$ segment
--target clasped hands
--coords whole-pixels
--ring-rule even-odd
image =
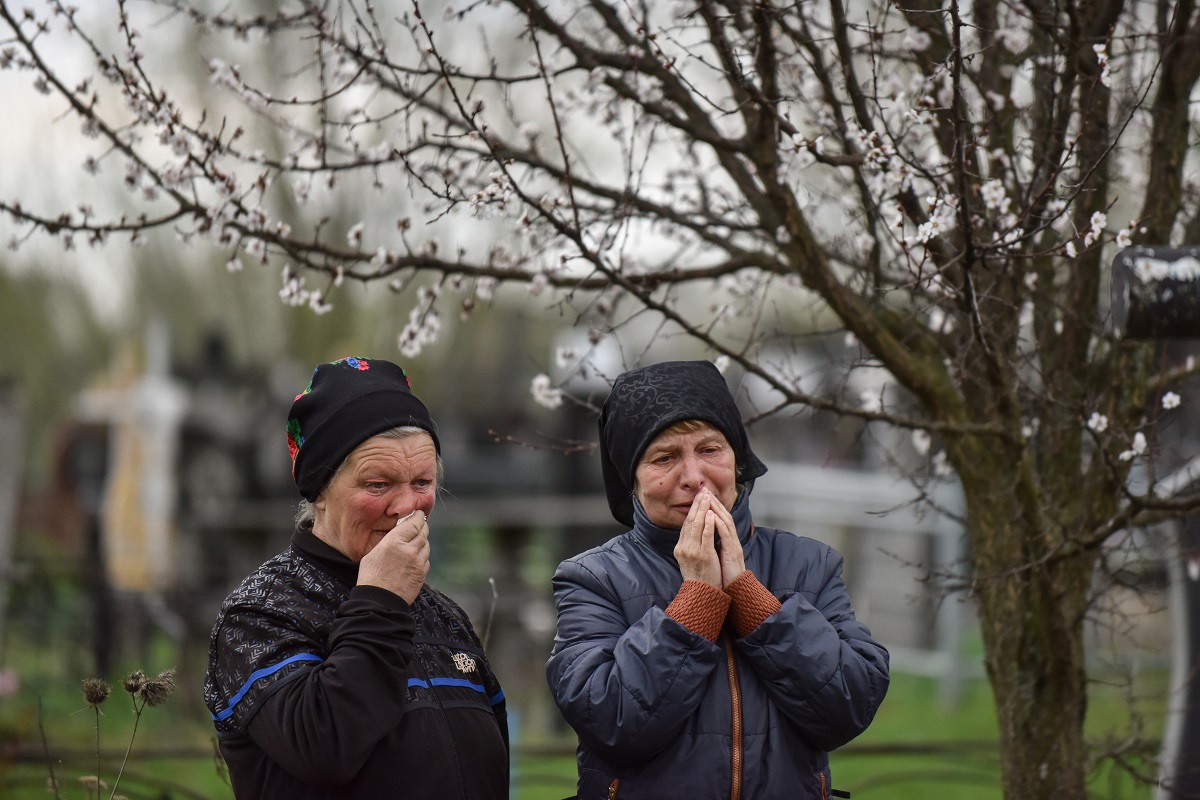
[[[684,580],[699,580],[723,589],[740,576],[745,569],[744,555],[731,514],[705,486],[694,498],[688,515],[683,523],[674,553]],[[714,543],[719,539],[720,551]]]

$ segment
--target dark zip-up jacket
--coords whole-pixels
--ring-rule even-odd
[[[397,797],[436,800],[506,800],[508,796],[508,732],[504,695],[465,613],[449,598],[426,584],[413,604],[380,587],[356,586],[357,565],[301,527],[294,534],[291,547],[253,572],[224,602],[212,633],[205,693],[236,797],[287,800]]]
[[[728,623],[715,642],[689,629],[665,612],[684,583],[673,553],[680,531],[655,527],[635,502],[634,529],[559,565],[553,581],[559,626],[546,674],[559,709],[578,734],[578,797],[582,800],[659,800],[663,798],[773,800],[828,800],[830,789],[828,752],[853,739],[869,725],[889,685],[888,653],[856,619],[842,578],[842,557],[827,545],[783,531],[753,526],[746,492],[732,510],[748,568],[781,606],[740,638]]]

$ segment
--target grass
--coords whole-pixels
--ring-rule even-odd
[[[882,707],[869,731],[831,756],[835,787],[851,791],[857,800],[925,800],[948,797],[957,800],[1000,800],[996,718],[988,684],[980,679],[968,681],[956,703],[946,704],[936,680],[897,673]],[[78,777],[96,773],[95,718],[81,691],[81,681],[91,676],[87,640],[81,631],[55,628],[55,620],[73,619],[69,614],[45,614],[48,603],[38,602],[40,624],[10,630],[5,651],[7,664],[22,677],[18,693],[0,697],[0,796],[6,800],[45,800],[49,770],[42,755],[41,728],[59,759],[53,766],[64,788],[62,800],[96,797],[78,784]],[[145,710],[119,791],[132,800],[231,800],[232,794],[215,758],[212,726],[199,695],[205,652],[194,648],[185,653],[164,640],[147,647],[137,663],[123,663],[119,675],[140,668],[150,675],[179,666],[178,691],[162,706]],[[1144,669],[1134,682],[1121,678],[1117,670],[1108,670],[1093,684],[1088,713],[1088,735],[1095,739],[1126,735],[1131,729],[1153,739],[1161,735],[1167,682],[1164,669]],[[561,800],[575,792],[573,738],[520,730],[513,774],[513,800]],[[121,692],[119,676],[110,677],[115,691],[101,707],[101,776],[110,783],[117,773],[135,721],[129,696]],[[1150,800],[1151,789],[1108,766],[1095,772],[1090,788],[1094,800]]]
[[[860,738],[831,756],[835,787],[851,791],[857,800],[927,800],[932,797],[952,797],[956,800],[1001,800],[995,718],[989,689],[983,681],[969,681],[958,703],[950,706],[941,703],[935,680],[896,674],[888,697],[871,728]],[[184,694],[180,695],[144,714],[120,793],[134,800],[173,798],[227,800],[233,796],[214,762],[210,726]],[[68,755],[55,768],[64,784],[63,799],[93,797],[75,779],[95,772],[94,732],[90,708],[76,689],[79,680],[64,683],[43,697],[43,723],[52,748]],[[513,800],[560,800],[573,794],[575,769],[570,740],[545,740],[519,748],[514,767]],[[115,774],[134,719],[126,696],[114,685],[114,693],[102,707],[102,776],[109,782]],[[16,761],[0,750],[0,796],[17,800],[49,797],[46,789],[47,767],[43,761]],[[1108,682],[1095,685],[1089,715],[1089,734],[1096,736],[1128,730],[1127,686]],[[18,731],[27,752],[38,753],[37,698],[23,694],[0,701],[0,733]],[[1096,800],[1148,800],[1151,791],[1122,773],[1110,769],[1098,771],[1090,787]],[[1138,681],[1139,706],[1149,719],[1161,719],[1160,702],[1164,676],[1152,672]],[[1148,733],[1157,736],[1158,730],[1149,724]]]

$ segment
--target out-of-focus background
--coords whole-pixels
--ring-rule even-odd
[[[580,332],[515,299],[455,332],[428,354],[406,363],[391,341],[388,313],[371,298],[327,316],[273,306],[269,290],[220,270],[201,273],[146,269],[134,283],[137,296],[119,325],[103,322],[69,281],[3,274],[0,433],[0,782],[5,797],[43,796],[50,761],[60,775],[95,773],[95,723],[79,689],[82,678],[177,668],[178,692],[165,707],[146,710],[134,750],[134,779],[121,779],[129,797],[228,797],[212,755],[211,729],[200,695],[210,625],[223,596],[258,563],[286,547],[298,498],[290,477],[284,430],[285,411],[317,362],[352,353],[404,362],[439,426],[446,468],[445,492],[433,516],[433,582],[469,609],[503,680],[513,714],[514,798],[566,797],[573,786],[572,736],[550,701],[543,670],[555,627],[549,577],[558,561],[622,531],[605,506],[595,450],[595,412],[608,384],[571,386],[575,401],[549,411],[529,398],[529,373],[556,367],[557,353]],[[887,461],[907,443],[868,436],[861,424],[820,414],[755,423],[751,445],[770,467],[753,492],[756,521],[825,540],[846,555],[846,579],[858,612],[893,655],[894,689],[868,733],[833,756],[835,784],[872,796],[919,797],[936,785],[958,797],[998,797],[994,722],[970,603],[930,579],[963,557],[954,487],[913,508],[914,490]],[[1164,569],[1153,539],[1143,542],[1125,588],[1111,588],[1089,639],[1100,674],[1112,680],[1096,691],[1089,717],[1100,730],[1124,729],[1132,712],[1150,732],[1164,723],[1168,640]],[[133,718],[120,690],[103,706],[101,774],[118,760]],[[749,408],[756,385],[731,372],[728,381]],[[695,356],[667,345],[650,348],[644,360]],[[820,382],[821,352],[814,346],[810,375]],[[603,370],[615,375],[626,356],[615,353]],[[1112,796],[1144,797],[1128,786]]]

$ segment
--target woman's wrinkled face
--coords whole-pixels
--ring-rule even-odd
[[[347,457],[342,467],[314,503],[315,512],[313,534],[355,562],[360,561],[393,527],[398,520],[419,509],[429,516],[436,498],[437,454],[432,437],[422,432],[403,438],[376,435],[364,441]]]
[[[652,522],[661,528],[681,528],[695,497],[704,486],[728,509],[732,509],[737,497],[735,453],[722,433],[707,423],[701,423],[701,428],[693,432],[682,433],[666,431],[655,438],[645,450],[635,470],[634,492]]]

